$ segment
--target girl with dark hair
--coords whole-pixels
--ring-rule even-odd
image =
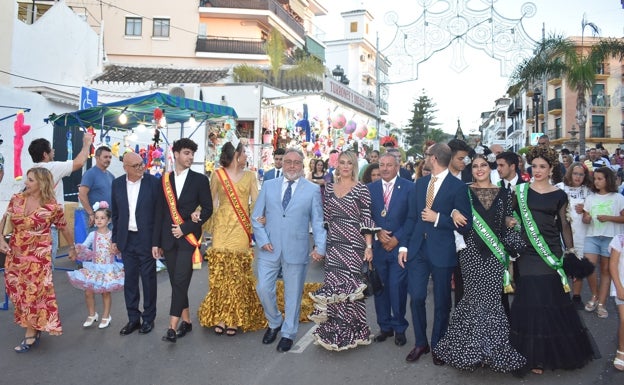
[[[584,249],[585,256],[596,266],[600,259],[600,284],[595,271],[588,278],[588,283],[593,297],[585,304],[585,310],[589,312],[596,311],[597,316],[601,318],[608,318],[608,313],[604,305],[608,295],[611,278],[609,272],[609,244],[615,236],[624,232],[624,196],[618,193],[615,181],[615,174],[609,167],[601,167],[594,170],[592,190],[596,193],[586,198],[583,214],[583,223],[588,225],[586,235]]]
[[[239,330],[257,330],[263,327],[265,321],[261,306],[255,290],[252,266],[253,250],[250,245],[252,235],[250,213],[258,195],[257,181],[254,172],[244,170],[247,162],[247,157],[242,142],[235,147],[231,142],[226,142],[222,148],[220,158],[220,168],[216,170],[210,182],[213,205],[213,214],[209,220],[208,228],[212,236],[212,245],[205,254],[209,264],[209,291],[199,308],[198,315],[201,326],[213,327],[216,334],[236,335]]]
[[[552,185],[550,180],[554,174],[561,171],[557,153],[552,149],[540,146],[532,148],[526,156],[532,167],[533,182],[516,185],[517,210],[521,223],[521,233],[527,246],[517,259],[519,269],[514,299],[511,307],[510,328],[510,340],[515,349],[527,359],[527,365],[517,374],[523,374],[527,369],[537,374],[542,374],[545,369],[575,369],[583,367],[595,356],[590,333],[580,319],[568,293],[570,289],[567,275],[563,268],[563,254],[570,254],[569,258],[576,258],[572,232],[568,217],[568,198],[565,192]],[[566,249],[562,250],[562,239]]]

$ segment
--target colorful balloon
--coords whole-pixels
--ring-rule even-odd
[[[376,139],[377,135],[377,129],[374,127],[369,127],[368,132],[366,135],[366,138],[370,140]]]
[[[349,135],[355,132],[357,125],[355,121],[352,120],[348,121],[348,122],[344,128],[344,132]]]
[[[347,120],[346,122],[346,117],[342,114],[337,114],[332,121],[332,127],[339,129],[341,129],[345,127]]]

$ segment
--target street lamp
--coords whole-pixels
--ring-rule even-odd
[[[533,99],[534,109],[535,121],[534,128],[536,133],[539,133],[539,123],[538,119],[539,111],[539,104],[541,96],[541,92],[539,88],[535,88],[533,94],[532,101]]]
[[[349,85],[350,82],[346,75],[345,76],[344,69],[339,65],[337,65],[332,71],[332,75],[336,80],[345,85]]]

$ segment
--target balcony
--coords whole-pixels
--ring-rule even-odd
[[[562,111],[562,102],[561,98],[554,98],[549,100],[548,101],[548,110],[549,114],[556,115],[561,115]]]
[[[208,8],[223,8],[243,10],[248,10],[269,11],[275,15],[277,19],[282,21],[302,39],[305,37],[305,31],[303,26],[301,17],[291,10],[285,9],[289,5],[284,5],[276,0],[199,0],[199,7]],[[258,13],[258,16],[263,16],[263,14]]]
[[[196,44],[196,52],[224,53],[235,54],[266,55],[265,42],[259,39],[256,40],[252,39],[245,40],[224,38],[206,38],[198,37]]]
[[[611,98],[610,95],[598,94],[596,95],[592,95],[591,98],[592,111],[596,110],[605,112],[604,111],[605,109],[610,107]]]

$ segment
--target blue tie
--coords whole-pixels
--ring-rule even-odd
[[[287,207],[292,195],[292,184],[295,182],[293,181],[288,181],[288,185],[284,193],[284,194],[282,202],[283,209],[285,210],[286,208]]]

